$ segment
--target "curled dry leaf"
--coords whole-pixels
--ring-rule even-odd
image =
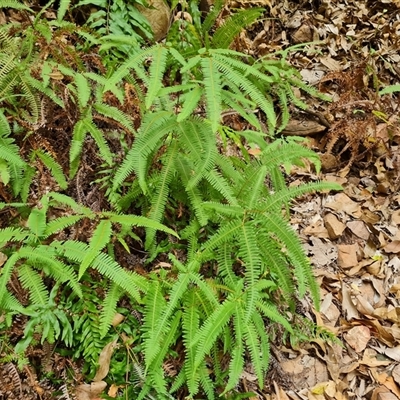
[[[100,381],[106,377],[109,371],[110,363],[113,352],[116,347],[117,341],[117,339],[116,339],[105,346],[101,352],[99,358],[99,368],[94,378],[93,379],[94,383]]]
[[[90,384],[84,384],[80,385],[75,388],[75,395],[77,400],[100,400],[100,394],[103,392],[107,385],[107,383],[103,381],[99,381],[97,382],[93,382]]]

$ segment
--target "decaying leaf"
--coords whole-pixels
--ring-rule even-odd
[[[99,359],[99,368],[96,373],[95,377],[93,379],[94,383],[100,381],[106,377],[109,371],[110,363],[112,355],[116,347],[117,342],[117,338],[115,340],[107,344],[103,349],[100,354]]]

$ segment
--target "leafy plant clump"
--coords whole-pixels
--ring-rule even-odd
[[[319,95],[301,81],[299,74],[278,55],[261,61],[228,48],[236,34],[262,14],[260,9],[236,13],[210,37],[206,34],[218,15],[214,12],[202,22],[198,8],[189,3],[193,16],[185,47],[171,32],[167,43],[129,49],[125,61],[115,65],[115,53],[95,57],[88,50],[102,43],[83,28],[77,35],[91,41],[87,47],[80,40],[75,48],[51,46],[61,38],[72,34],[74,23],[62,21],[67,3],[63,3],[57,21],[49,22],[38,15],[27,34],[21,29],[14,39],[4,27],[0,32],[0,94],[0,208],[5,217],[0,224],[0,311],[5,317],[0,326],[10,331],[16,315],[25,315],[24,334],[15,339],[15,352],[25,355],[36,343],[58,343],[57,351],[86,361],[85,372],[96,368],[99,351],[111,341],[124,337],[124,348],[114,356],[126,364],[127,377],[117,368],[110,374],[137,399],[205,396],[209,399],[234,396],[246,363],[251,362],[259,387],[263,388],[270,358],[269,343],[278,330],[287,338],[305,338],[296,311],[296,299],[309,293],[318,309],[319,292],[310,263],[288,219],[289,204],[294,198],[318,190],[340,190],[340,185],[319,181],[288,188],[284,172],[308,159],[319,169],[318,156],[298,142],[278,139],[274,136],[287,123],[289,102],[306,107],[293,93],[293,86],[313,95]],[[240,116],[250,129],[236,131],[224,124],[223,113],[228,110]],[[129,315],[119,329],[113,323],[115,313],[127,303],[137,317],[134,323]],[[238,156],[225,156],[224,145],[235,146]],[[313,324],[309,336],[325,336]],[[249,155],[248,145],[260,149],[257,157]],[[144,252],[146,260],[131,262]],[[54,117],[55,111],[64,117],[61,122]],[[283,115],[277,123],[277,106]],[[47,186],[39,184],[45,175]],[[96,192],[97,202],[90,200]]]

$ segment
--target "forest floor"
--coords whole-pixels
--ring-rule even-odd
[[[284,399],[400,399],[400,175],[400,131],[399,126],[400,96],[379,95],[379,90],[400,82],[400,3],[396,1],[352,1],[348,0],[291,2],[284,0],[264,3],[270,15],[262,27],[258,26],[241,37],[241,46],[260,56],[298,44],[314,41],[322,42],[307,47],[308,51],[290,52],[288,58],[291,64],[296,66],[305,80],[333,98],[330,104],[313,100],[308,102],[311,112],[293,111],[291,120],[284,134],[308,136],[310,146],[320,153],[323,167],[321,175],[315,176],[310,168],[297,168],[292,171],[293,184],[306,179],[332,180],[343,185],[344,191],[338,194],[307,196],[298,200],[292,208],[292,223],[300,235],[311,259],[321,288],[322,303],[320,312],[311,311],[309,316],[336,334],[342,344],[312,343],[297,349],[280,347],[273,352],[281,367],[275,369],[270,381],[275,393],[271,398]]]
[[[298,69],[304,80],[332,98],[332,103],[306,98],[309,111],[291,110],[291,121],[282,134],[308,138],[309,146],[321,155],[322,172],[317,175],[311,167],[294,167],[289,177],[292,186],[300,182],[321,179],[339,182],[345,191],[332,195],[320,194],[303,196],[292,206],[292,224],[298,232],[311,259],[321,288],[322,305],[319,313],[304,300],[303,313],[334,333],[341,342],[336,344],[319,341],[303,344],[297,348],[283,346],[279,343],[272,346],[273,366],[269,375],[269,387],[257,398],[272,399],[353,399],[388,400],[400,398],[400,119],[400,94],[378,94],[383,88],[400,82],[400,2],[395,0],[352,0],[316,1],[265,0],[249,1],[231,1],[229,8],[256,6],[266,7],[266,19],[255,24],[237,39],[236,49],[261,57],[288,47],[313,42],[288,53],[287,60]],[[249,369],[242,376],[243,389],[256,392],[256,378]],[[232,119],[232,124],[241,122]]]

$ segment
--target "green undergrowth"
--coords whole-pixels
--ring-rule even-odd
[[[319,309],[319,289],[301,242],[288,221],[291,200],[316,191],[341,190],[338,184],[316,181],[288,187],[285,178],[291,167],[309,160],[319,172],[318,156],[298,141],[277,138],[289,118],[289,103],[304,109],[307,105],[294,94],[293,87],[305,94],[324,97],[306,84],[280,53],[261,60],[229,48],[238,32],[261,17],[263,9],[240,10],[217,28],[213,26],[224,3],[218,2],[204,21],[195,2],[180,6],[193,17],[174,23],[164,43],[118,48],[115,42],[104,51],[104,41],[93,25],[97,17],[118,18],[115,10],[97,2],[99,9],[89,25],[79,26],[70,20],[70,2],[60,2],[56,20],[48,20],[32,11],[33,22],[10,23],[0,28],[0,210],[2,217],[0,228],[0,324],[6,344],[14,349],[11,357],[1,354],[3,362],[28,363],[33,349],[51,343],[59,354],[82,362],[86,381],[95,376],[100,353],[112,341],[118,342],[105,381],[120,386],[119,398],[156,399],[193,398],[248,398],[252,393],[241,393],[240,378],[249,362],[260,390],[264,387],[269,365],[270,341],[278,336],[289,342],[333,337],[296,313],[296,302],[307,294]],[[227,124],[222,115],[234,112],[248,128],[237,131]],[[235,148],[237,156],[226,156],[226,147]],[[4,6],[17,8],[23,5],[11,1]],[[23,334],[10,335],[18,325]],[[259,155],[252,156],[248,148],[258,149]],[[115,315],[123,316],[116,324]]]

